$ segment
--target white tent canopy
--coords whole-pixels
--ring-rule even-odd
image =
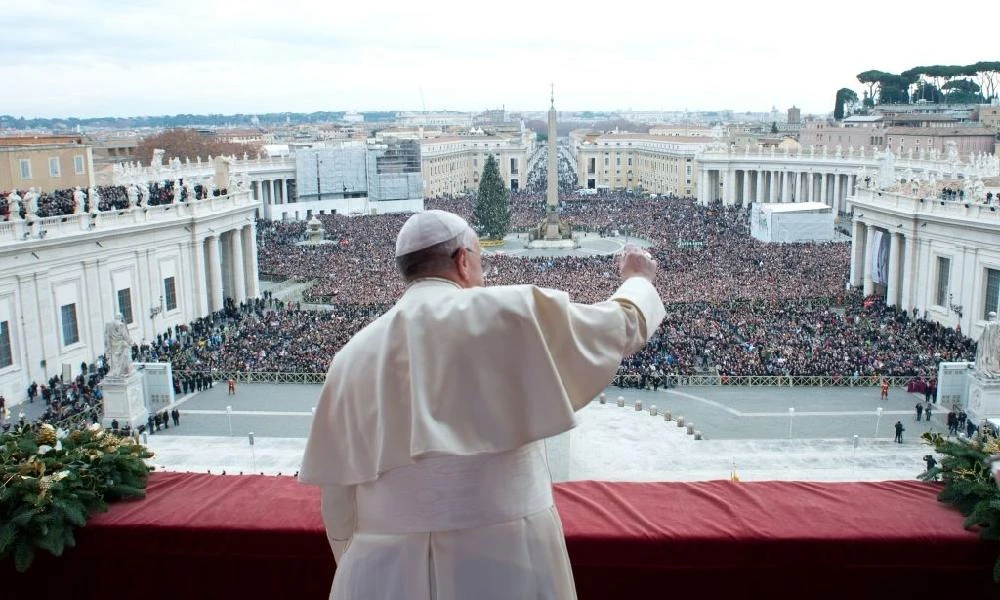
[[[754,204],[751,213],[751,235],[756,239],[766,242],[790,243],[805,242],[825,242],[837,239],[834,227],[834,218],[831,207],[823,203],[813,202],[796,203]]]

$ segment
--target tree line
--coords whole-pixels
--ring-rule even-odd
[[[858,81],[865,86],[860,104],[862,109],[884,104],[946,103],[963,104],[977,104],[988,103],[996,98],[1000,81],[1000,61],[983,61],[968,65],[936,65],[915,67],[897,74],[879,70],[867,70],[856,75]],[[849,111],[857,107],[859,103],[857,94],[848,88],[842,88],[837,91],[835,103],[835,118],[840,119]]]

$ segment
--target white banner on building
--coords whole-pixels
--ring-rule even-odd
[[[880,230],[876,230],[873,235],[871,248],[868,249],[868,260],[869,272],[872,273],[872,281],[876,284],[887,284],[889,267],[888,263],[889,259],[889,236]]]

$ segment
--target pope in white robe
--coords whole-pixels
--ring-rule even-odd
[[[623,358],[642,348],[664,317],[664,307],[652,283],[656,265],[643,251],[628,250],[621,259],[623,284],[607,301],[591,305],[572,303],[565,292],[526,285],[484,288],[478,238],[462,218],[442,210],[413,214],[397,236],[397,266],[410,284],[395,306],[356,335],[332,360],[319,401],[300,472],[300,481],[322,487],[322,515],[337,563],[331,597],[340,600],[414,599],[419,600],[565,599],[577,597],[560,520],[555,508],[542,440],[575,427],[575,412],[589,403],[610,381]]]

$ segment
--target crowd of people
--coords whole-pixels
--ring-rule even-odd
[[[215,189],[198,183],[168,180],[143,186],[129,185],[97,186],[87,189],[69,188],[40,193],[31,188],[27,190],[12,190],[0,193],[0,220],[26,219],[33,215],[40,218],[70,215],[79,213],[118,210],[123,210],[133,206],[153,206],[204,199],[225,194],[226,189]],[[17,210],[17,215],[12,215],[12,210]]]
[[[97,364],[82,363],[80,373],[70,381],[64,382],[60,376],[54,376],[43,383],[33,382],[28,386],[26,393],[29,403],[39,402],[44,403],[45,408],[41,416],[32,423],[26,423],[22,411],[15,415],[11,415],[10,407],[0,406],[0,426],[5,432],[14,424],[36,426],[42,423],[65,424],[76,421],[87,423],[98,417],[102,409],[103,393],[99,385],[107,371],[105,367]]]
[[[638,236],[652,243],[651,251],[663,270],[657,282],[669,314],[646,348],[621,363],[619,383],[665,385],[678,376],[712,373],[724,376],[759,375],[893,376],[934,377],[939,361],[973,360],[976,345],[961,333],[845,289],[849,245],[842,243],[804,244],[762,244],[749,237],[747,210],[697,206],[691,199],[656,200],[620,195],[564,203],[561,217],[598,234]],[[312,280],[306,301],[327,304],[329,310],[304,310],[266,294],[238,305],[229,298],[221,311],[186,325],[179,325],[132,349],[135,361],[171,361],[178,395],[209,388],[222,372],[323,373],[336,352],[359,330],[383,313],[405,289],[394,269],[394,239],[407,215],[346,217],[321,214],[329,245],[298,245],[307,232],[304,222],[259,222],[258,233],[261,278]],[[567,290],[575,301],[594,302],[606,298],[618,285],[617,270],[610,255],[531,259],[496,253],[483,258],[488,285],[529,283]],[[48,421],[91,409],[99,400],[100,369],[90,366],[68,386],[52,380],[40,394],[49,396]],[[544,196],[520,192],[511,198],[514,229],[532,226],[544,213]],[[428,208],[448,209],[471,219],[471,198],[428,201]],[[677,240],[701,241],[700,249],[678,244]]]
[[[844,243],[792,244],[765,244],[750,238],[747,209],[698,206],[692,199],[653,200],[626,194],[614,194],[563,203],[561,216],[579,230],[640,237],[653,243],[651,250],[664,271],[656,283],[668,306],[668,317],[647,348],[624,362],[620,373],[636,381],[647,373],[697,374],[710,368],[723,375],[932,376],[939,361],[972,360],[976,344],[958,332],[861,296],[857,291],[846,291],[849,245]],[[404,287],[393,271],[393,240],[405,217],[399,215],[352,217],[321,215],[328,239],[336,243],[310,247],[294,245],[306,234],[302,223],[264,223],[259,227],[262,275],[316,281],[306,300],[334,305],[337,333],[306,337],[308,352],[320,358],[315,366],[323,366],[341,344],[397,298]],[[484,257],[484,272],[490,285],[528,283],[567,290],[575,301],[592,302],[606,298],[618,284],[612,256],[529,259],[498,253]],[[544,216],[544,195],[516,192],[511,198],[514,230],[529,228]],[[426,207],[450,210],[471,220],[474,203],[471,197],[429,200]],[[299,315],[286,316],[288,332],[278,338],[294,336]],[[258,359],[247,359],[261,369],[267,366]],[[239,335],[239,346],[255,347]]]
[[[223,310],[185,326],[178,326],[135,348],[136,358],[141,361],[170,361],[175,374],[175,392],[194,392],[211,386],[220,372],[322,373],[326,371],[333,352],[347,342],[354,333],[384,311],[385,306],[369,305],[338,305],[331,311],[302,310],[295,305],[290,306],[268,295],[237,305],[229,299]]]
[[[691,200],[664,201],[620,195],[566,203],[561,216],[576,228],[606,235],[615,234],[637,236],[653,243],[652,252],[664,271],[657,283],[662,296],[667,302],[724,301],[735,299],[835,298],[843,294],[849,262],[849,245],[841,243],[811,244],[764,244],[749,237],[747,210],[699,207]],[[295,246],[305,233],[304,224],[268,223],[259,227],[259,264],[262,277],[311,280],[316,282],[306,295],[306,301],[330,304],[389,304],[398,298],[404,286],[393,270],[394,238],[406,215],[347,217],[336,215],[319,215],[328,239],[336,243],[319,246]],[[527,283],[566,289],[576,301],[591,302],[607,296],[616,287],[616,274],[612,256],[529,259],[498,253],[484,256],[484,270],[491,285]],[[515,194],[512,198],[512,229],[523,231],[537,224],[544,216],[544,198],[536,194]],[[472,219],[473,201],[467,198],[427,201],[427,207],[445,209]],[[698,241],[698,248],[685,247],[684,242]]]

